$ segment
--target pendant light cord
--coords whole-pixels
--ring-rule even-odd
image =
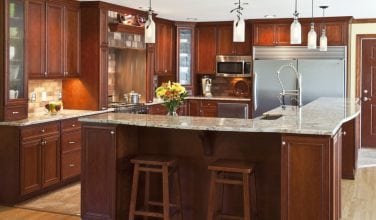
[[[298,14],[297,11],[297,0],[295,0],[295,11],[294,15],[296,16]]]
[[[148,19],[146,25],[146,29],[148,29],[151,23],[150,20],[149,16],[153,15],[152,14],[151,1],[152,0],[149,0],[149,7],[148,16],[149,14]]]
[[[312,1],[312,12],[311,23],[313,23],[313,0]]]

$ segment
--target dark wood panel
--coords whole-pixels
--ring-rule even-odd
[[[81,129],[78,130],[69,132],[65,132],[61,134],[61,147],[62,147],[61,151],[63,152],[67,152],[81,148]]]
[[[65,68],[66,76],[71,77],[75,77],[79,76],[80,70],[80,18],[80,14],[79,7],[66,7],[65,10],[65,57],[64,55],[65,61]]]
[[[175,29],[173,23],[162,21],[164,22],[158,21],[156,23],[156,32],[155,55],[155,75],[175,75],[175,71],[174,67],[175,61]]]
[[[357,158],[358,146],[356,140],[356,119],[354,119],[347,122],[342,125],[343,136],[342,155],[342,178],[350,179],[354,179],[357,167]]]
[[[81,205],[82,209],[82,217],[85,219],[115,219],[116,195],[114,192],[107,189],[116,189],[116,127],[107,126],[103,127],[87,126],[84,125],[82,129],[84,140],[83,138],[82,172],[82,198],[84,198]]]
[[[20,174],[21,196],[38,190],[42,188],[41,179],[41,154],[40,150],[41,138],[36,138],[28,141],[22,142],[20,154]]]
[[[216,70],[215,58],[216,56],[216,26],[197,26],[195,34],[196,42],[195,40],[196,56],[196,74],[215,74]]]
[[[64,181],[73,177],[79,176],[81,172],[81,149],[76,149],[76,150],[68,152],[62,154],[61,169],[61,177],[62,181]]]
[[[46,38],[47,50],[46,54],[47,58],[47,71],[48,77],[63,77],[64,69],[64,5],[47,2],[46,9]]]
[[[61,123],[61,128],[62,132],[70,131],[80,129],[81,127],[81,122],[78,121],[78,118],[72,118],[70,119],[62,120]]]
[[[230,23],[229,25],[218,26],[217,29],[217,54],[220,55],[231,55],[236,53],[233,43],[233,27]]]
[[[290,45],[290,28],[291,24],[276,24],[275,29],[275,43],[280,46],[289,45]]]
[[[49,186],[60,182],[60,138],[60,135],[50,136],[42,138],[41,150],[42,158],[41,164],[42,168],[42,187],[44,188]]]
[[[253,29],[254,37],[253,35],[254,45],[262,46],[273,45],[275,44],[274,29],[274,24],[272,23],[270,24],[254,24]]]
[[[45,77],[44,73],[46,72],[46,60],[45,53],[46,55],[45,33],[45,5],[44,1],[36,0],[28,0],[27,15],[27,39],[26,43],[27,51],[27,60],[26,58],[27,66],[27,73],[29,78],[36,78]]]

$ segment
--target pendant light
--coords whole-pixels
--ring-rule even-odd
[[[231,10],[230,13],[236,11],[236,17],[233,24],[233,42],[244,42],[245,40],[245,22],[243,18],[241,18],[242,12],[241,14],[241,10],[245,9],[241,6],[241,4],[240,0],[239,1],[239,2],[234,4],[238,6],[236,8]],[[244,3],[242,4],[246,4],[248,3]]]
[[[294,15],[294,19],[290,27],[290,43],[293,44],[301,44],[301,24],[299,23],[298,18],[299,13],[297,11],[297,0],[295,0],[295,11],[293,15]]]
[[[313,14],[313,0],[312,1],[312,13],[311,24],[311,28],[308,34],[308,49],[316,49],[317,45],[317,35],[314,29]]]
[[[145,43],[155,43],[155,34],[156,30],[154,20],[153,22],[152,15],[151,0],[149,0],[148,20],[146,21],[145,26]]]
[[[321,35],[320,40],[320,51],[327,51],[327,44],[326,27],[324,22]],[[323,17],[325,17],[325,9],[329,8],[327,7],[329,6],[319,6],[323,11]]]

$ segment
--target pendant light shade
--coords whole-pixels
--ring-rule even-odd
[[[308,49],[316,49],[317,47],[317,35],[314,29],[313,14],[313,0],[312,1],[312,13],[311,24],[311,28],[308,34],[308,43],[307,45]]]
[[[327,49],[327,43],[326,28],[324,23],[323,26],[322,32],[320,38],[320,51],[327,51],[328,47]],[[319,6],[323,11],[323,17],[325,17],[325,9],[329,7],[327,6]]]
[[[299,23],[298,18],[299,13],[297,11],[297,0],[295,0],[295,11],[293,15],[294,15],[294,19],[290,27],[290,43],[293,44],[301,44],[301,24]]]
[[[156,33],[155,23],[152,18],[151,0],[149,2],[149,4],[148,19],[145,24],[145,43],[155,43],[155,31]]]
[[[244,19],[240,18],[238,19],[240,20],[236,19],[233,24],[233,42],[244,42],[245,40],[245,24]]]
[[[233,24],[233,42],[244,42],[245,40],[245,22],[243,18],[241,18],[242,13],[240,12],[244,9],[242,6],[242,2],[241,4],[240,0],[234,4],[238,6],[230,11],[230,13],[231,13],[235,11],[236,13],[236,17]],[[248,3],[243,3],[243,5],[246,4]]]

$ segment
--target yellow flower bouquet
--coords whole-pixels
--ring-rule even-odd
[[[164,101],[164,107],[165,105],[168,111],[168,115],[177,115],[176,110],[183,104],[184,100],[184,98],[188,96],[188,94],[185,89],[181,84],[174,82],[170,82],[170,81],[166,83],[162,83],[162,85],[156,89],[156,96]]]

